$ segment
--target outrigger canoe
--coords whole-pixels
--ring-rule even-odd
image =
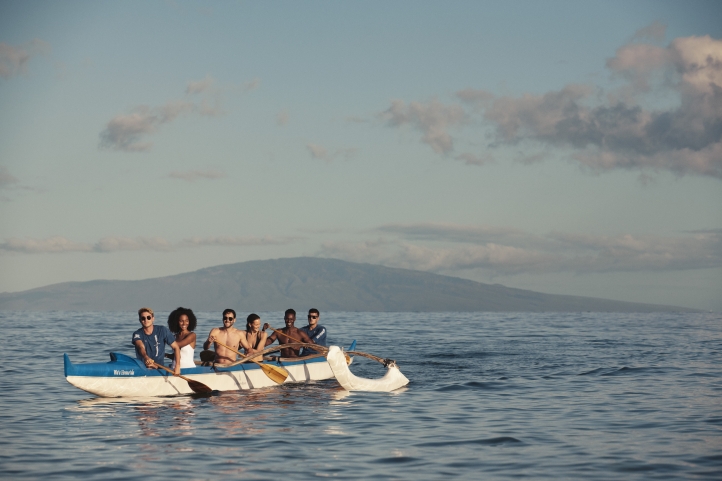
[[[106,363],[73,364],[68,355],[64,353],[64,368],[66,380],[75,387],[101,397],[172,396],[194,394],[188,382],[167,372],[156,369],[148,369],[141,360],[116,352],[110,352],[111,361]],[[258,364],[242,360],[230,365],[197,366],[193,368],[181,369],[181,374],[189,379],[202,383],[215,391],[231,391],[253,389],[278,385],[266,375]],[[326,358],[322,353],[300,358],[280,358],[275,361],[263,361],[284,368],[289,374],[284,383],[303,383],[334,378],[334,374]],[[279,350],[279,346],[264,349],[263,354]],[[348,350],[353,350],[356,344],[355,340]]]

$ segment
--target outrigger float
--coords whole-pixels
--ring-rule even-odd
[[[281,383],[305,383],[335,378],[347,390],[392,391],[408,384],[408,380],[390,360],[384,360],[368,354],[353,351],[356,344],[355,340],[346,352],[332,345],[327,352],[298,358],[264,358],[264,363],[255,363],[247,358],[225,365],[217,364],[181,369],[181,377],[156,369],[148,369],[141,360],[116,352],[110,352],[111,361],[106,363],[73,364],[68,355],[64,353],[64,368],[66,380],[75,387],[101,397],[173,396],[200,393],[245,390],[274,386],[279,383],[278,377],[273,375],[277,372],[288,373]],[[388,370],[385,376],[378,380],[358,378],[351,374],[348,365],[353,360],[347,354],[357,354],[384,362]],[[281,345],[267,348],[260,355],[264,355],[281,350]],[[320,346],[294,343],[282,347],[299,346],[311,347],[319,350]]]

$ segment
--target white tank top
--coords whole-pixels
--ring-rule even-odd
[[[181,369],[187,368],[191,368],[196,367],[194,360],[194,348],[190,344],[183,346],[180,350],[180,365]],[[175,367],[175,361],[173,360],[171,364],[171,368],[174,369]]]

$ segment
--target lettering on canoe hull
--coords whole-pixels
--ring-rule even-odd
[[[113,373],[117,376],[134,376],[134,370],[114,370]]]

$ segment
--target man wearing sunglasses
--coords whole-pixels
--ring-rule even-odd
[[[324,346],[326,346],[326,339],[327,333],[326,328],[318,324],[320,318],[320,314],[318,310],[313,308],[308,311],[308,325],[304,327],[300,328],[300,330],[306,333],[313,343]],[[303,355],[309,355],[317,353],[314,349],[304,348]]]
[[[236,320],[236,312],[232,309],[225,309],[223,312],[223,327],[212,329],[207,340],[203,345],[204,350],[208,350],[212,342],[214,344],[215,354],[215,358],[214,362],[220,364],[228,364],[236,361],[237,357],[236,352],[232,351],[216,342],[217,341],[235,349],[242,347],[248,351],[250,346],[245,337],[244,332],[233,327]]]
[[[143,360],[148,368],[155,368],[155,364],[164,365],[165,348],[168,344],[174,351],[175,366],[174,371],[175,375],[180,375],[180,349],[175,340],[175,337],[166,326],[154,326],[154,314],[152,309],[143,307],[138,311],[139,319],[142,327],[134,332],[132,337],[132,341],[135,347],[137,358]]]

